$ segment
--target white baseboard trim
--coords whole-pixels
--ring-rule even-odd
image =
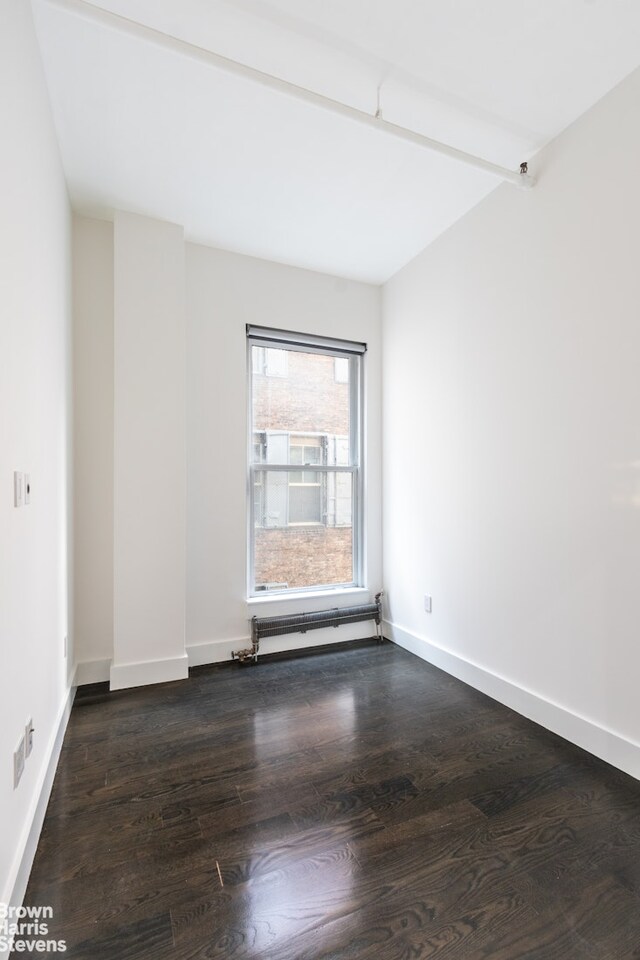
[[[183,670],[183,657],[161,661],[152,661],[130,664],[114,665],[111,660],[104,659],[78,662],[77,667],[76,682],[78,686],[108,681],[113,690],[186,678],[187,674]],[[368,622],[350,624],[348,632],[344,627],[320,629],[307,634],[292,634],[261,641],[261,650],[263,654],[310,648],[330,643],[347,642],[372,636],[374,627]],[[192,644],[186,647],[186,655],[189,668],[204,665],[232,661],[232,652],[252,646],[249,635],[232,639],[221,639]],[[171,665],[179,664],[179,669],[174,673]]]
[[[116,690],[167,682],[188,678],[188,657],[186,652],[177,657],[158,660],[120,664],[112,664],[110,668],[110,690]]]
[[[190,668],[209,664],[231,661],[232,652],[251,646],[251,641],[249,637],[242,637],[231,640],[216,640],[187,646],[188,663]]]
[[[16,908],[23,905],[28,882],[43,824],[64,737],[76,692],[76,682],[74,678],[59,712],[57,720],[47,748],[46,758],[34,791],[29,814],[24,830],[19,842],[12,869],[7,881],[5,889],[0,897],[1,902]],[[5,955],[0,949],[0,957]]]
[[[111,659],[101,659],[99,660],[77,662],[76,682],[77,686],[110,681]]]
[[[640,780],[640,745],[590,719],[576,713],[518,684],[404,629],[393,623],[384,621],[384,635],[405,649],[494,699],[635,778]]]

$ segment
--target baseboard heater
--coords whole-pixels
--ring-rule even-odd
[[[381,606],[382,592],[375,596],[375,602],[342,608],[335,608],[307,613],[258,618],[254,616],[251,621],[251,647],[232,652],[232,658],[238,660],[242,663],[257,662],[260,639],[294,633],[305,633],[310,630],[326,627],[338,627],[345,624],[374,620],[376,625],[376,638],[382,641],[381,626],[382,613]]]

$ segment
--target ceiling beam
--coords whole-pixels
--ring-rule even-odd
[[[485,172],[501,180],[523,188],[531,188],[536,180],[527,172],[514,171],[384,119],[379,110],[372,114],[262,71],[126,17],[113,13],[85,0],[45,0],[49,5],[129,36],[243,79],[358,123],[364,126],[426,149],[459,163]]]

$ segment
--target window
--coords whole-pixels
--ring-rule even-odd
[[[362,531],[362,479],[361,422],[362,360],[366,345],[248,326],[249,414],[249,595],[345,586],[361,585]],[[273,353],[278,359],[272,363],[269,358]]]

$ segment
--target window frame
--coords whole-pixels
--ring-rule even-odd
[[[365,527],[364,426],[364,362],[367,344],[280,330],[273,330],[246,324],[247,431],[247,467],[246,476],[247,532],[247,599],[270,597],[283,598],[327,591],[364,588]],[[345,358],[349,363],[349,465],[314,464],[313,471],[326,477],[330,473],[351,473],[352,579],[343,583],[319,584],[268,591],[256,589],[255,576],[255,521],[254,480],[256,473],[279,472],[296,472],[296,464],[254,463],[253,413],[253,377],[260,374],[253,369],[252,350],[254,346],[263,347],[270,346],[289,351]],[[287,528],[299,529],[301,525],[287,523]],[[292,431],[295,436],[300,436],[302,432]]]

